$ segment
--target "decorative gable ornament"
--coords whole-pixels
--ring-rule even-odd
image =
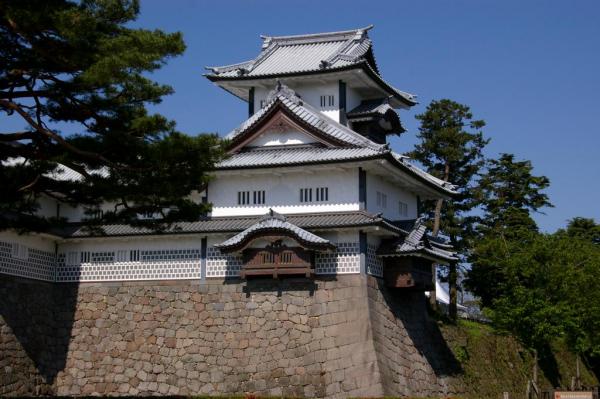
[[[269,92],[266,98],[266,103],[269,104],[274,101],[280,96],[283,96],[294,104],[302,106],[303,102],[298,94],[293,90],[278,80],[275,88]]]

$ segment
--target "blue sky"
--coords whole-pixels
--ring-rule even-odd
[[[212,84],[202,76],[204,66],[229,64],[253,58],[260,49],[260,34],[277,35],[310,33],[350,29],[375,24],[370,33],[379,67],[385,79],[400,89],[417,94],[420,104],[400,114],[408,132],[391,142],[396,151],[405,152],[413,147],[417,130],[415,115],[422,112],[432,99],[449,98],[470,106],[475,116],[488,122],[484,134],[493,140],[486,150],[488,157],[503,152],[512,152],[520,159],[531,159],[536,173],[548,176],[552,182],[548,192],[554,207],[535,217],[543,231],[554,231],[575,215],[600,219],[600,129],[597,122],[600,106],[600,1],[489,1],[485,0],[421,1],[242,1],[142,0],[141,14],[135,26],[182,32],[188,49],[183,56],[173,59],[153,77],[157,80],[172,85],[176,91],[155,109],[177,122],[179,130],[192,134],[203,132],[226,133],[244,120],[247,112],[246,104]]]

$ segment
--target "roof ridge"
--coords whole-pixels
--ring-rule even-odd
[[[274,41],[303,40],[319,38],[326,38],[340,36],[348,36],[353,34],[355,35],[359,34],[363,35],[375,26],[371,24],[365,27],[348,30],[340,31],[323,32],[307,34],[289,35],[275,36],[263,35],[259,36],[266,42]]]

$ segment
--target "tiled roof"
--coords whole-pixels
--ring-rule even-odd
[[[405,130],[401,123],[399,116],[389,102],[389,98],[383,98],[385,99],[366,100],[362,101],[359,105],[347,113],[347,119],[353,123],[360,122],[378,121],[383,118],[391,124],[391,127],[387,128],[388,133],[400,133],[405,132]]]
[[[75,182],[84,180],[84,176],[78,172],[64,165],[57,163],[55,168],[51,171],[44,174],[45,177],[57,181],[71,181]],[[0,161],[0,165],[8,167],[28,164],[29,161],[22,157],[15,157]],[[86,171],[91,175],[96,175],[102,177],[107,177],[109,173],[107,167],[103,167],[98,169],[90,169]]]
[[[261,51],[257,57],[251,60],[235,64],[215,67],[205,67],[212,72],[206,76],[211,80],[230,80],[272,77],[343,70],[357,67],[364,68],[379,84],[409,105],[417,104],[414,95],[396,89],[381,79],[372,51],[372,43],[368,36],[367,32],[372,26],[365,28],[336,32],[291,36],[262,36],[263,42]]]
[[[381,155],[380,151],[374,150],[370,148],[333,148],[307,146],[294,148],[284,147],[279,147],[271,149],[259,149],[237,153],[220,162],[215,166],[219,169],[233,169],[251,167],[289,166],[313,163],[322,163],[353,160],[361,160],[375,158]]]
[[[245,244],[254,237],[260,236],[262,233],[271,234],[280,232],[285,234],[289,234],[299,242],[308,247],[314,248],[318,248],[326,250],[336,248],[330,241],[309,232],[287,221],[286,217],[275,212],[271,209],[269,213],[259,221],[241,232],[221,243],[214,246],[224,251],[234,250]]]
[[[437,242],[433,245],[431,238],[426,235],[427,228],[422,219],[417,219],[409,233],[400,238],[399,240],[391,242],[383,242],[377,252],[378,254],[384,256],[407,256],[412,255],[421,256],[425,256],[439,261],[443,263],[459,260],[455,252],[450,251],[451,246]]]
[[[378,114],[383,115],[390,111],[395,112],[394,110],[386,99],[377,99],[373,100],[365,100],[361,102],[358,106],[351,110],[347,113],[347,117],[352,119],[368,115],[374,114]]]
[[[77,225],[73,225],[54,234],[69,238],[116,236],[126,236],[205,233],[237,233],[260,221],[261,216],[244,216],[242,217],[210,217],[194,222],[182,222],[176,223],[160,231],[142,226],[133,226],[121,224],[97,226],[92,230]],[[345,227],[362,227],[375,225],[380,226],[392,232],[399,233],[403,231],[378,215],[373,215],[363,211],[302,214],[294,214],[286,215],[286,220],[302,229],[333,229]]]
[[[222,77],[275,75],[293,72],[301,72],[316,71],[326,69],[333,69],[361,61],[371,46],[371,42],[366,33],[371,27],[360,29],[327,33],[291,36],[263,36],[262,50],[256,58],[252,60],[232,65],[217,67],[206,67],[215,74]]]
[[[384,146],[378,144],[327,116],[309,104],[304,102],[297,96],[295,92],[283,84],[279,83],[275,89],[268,94],[266,101],[266,105],[226,136],[225,138],[232,141],[241,136],[259,122],[263,120],[275,106],[280,105],[284,107],[303,122],[313,127],[332,139],[350,146],[354,146],[367,147],[375,149],[379,149]]]

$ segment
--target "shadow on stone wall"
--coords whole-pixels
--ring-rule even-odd
[[[78,287],[74,284],[58,285],[32,280],[2,276],[0,283],[0,327],[4,356],[2,360],[10,364],[10,369],[13,377],[20,380],[12,384],[12,391],[5,394],[25,395],[30,394],[52,394],[52,386],[59,371],[65,368],[69,343],[75,314]]]
[[[379,289],[394,316],[401,321],[416,348],[427,360],[437,377],[459,376],[463,371],[462,367],[447,344],[436,322],[428,316],[426,308],[426,298],[422,292],[407,292],[400,289],[388,289],[383,280],[378,280]],[[406,306],[408,302],[412,306]]]
[[[301,277],[285,277],[278,279],[274,279],[268,275],[264,277],[256,277],[247,279],[233,278],[224,279],[223,285],[242,285],[242,290],[248,298],[253,293],[266,293],[277,292],[277,297],[281,297],[285,292],[294,291],[308,291],[311,298],[319,287],[318,281],[313,279]],[[329,278],[320,278],[320,280],[327,281],[335,281],[335,277]]]

